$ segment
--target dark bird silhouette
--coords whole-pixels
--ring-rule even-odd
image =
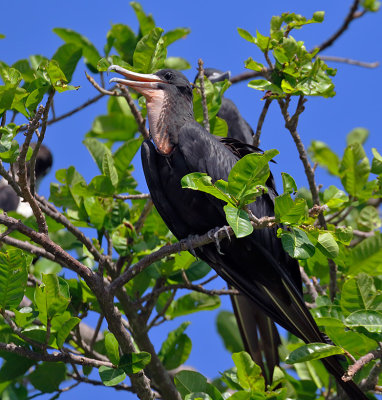
[[[6,180],[2,179],[0,182],[0,208],[6,212],[12,211],[16,211],[20,214],[27,216],[32,215],[32,212],[28,204],[22,202],[15,192],[11,186],[9,186]],[[46,176],[49,171],[51,167],[53,162],[53,158],[51,152],[45,145],[41,145],[36,158],[35,167],[36,185],[38,186],[44,176]],[[34,148],[36,144],[31,143],[30,147]],[[17,170],[17,165],[15,165],[15,166]],[[29,168],[28,171],[29,174]]]
[[[166,69],[153,74],[138,74],[124,69],[118,66],[108,68],[121,74],[127,79],[114,78],[110,80],[128,86],[145,96],[151,135],[153,142],[146,140],[142,145],[142,163],[147,183],[155,206],[169,228],[179,240],[190,235],[199,235],[227,224],[222,201],[205,193],[181,188],[181,178],[192,172],[203,172],[211,176],[213,181],[220,179],[227,180],[230,170],[239,158],[195,121],[193,115],[191,85],[183,74],[178,71]],[[255,230],[251,235],[238,239],[234,237],[223,239],[220,244],[220,252],[214,242],[196,249],[196,254],[214,268],[219,275],[231,285],[246,295],[276,322],[307,343],[314,342],[327,343],[306,306],[301,294],[300,274],[297,261],[293,259],[283,250],[281,242],[276,235],[276,228]],[[345,382],[341,380],[344,371],[335,356],[321,360],[346,392],[350,399],[357,400],[368,399],[353,381]],[[269,192],[248,206],[254,215],[273,215],[273,199],[275,194],[270,187]]]
[[[231,296],[231,300],[235,316],[245,349],[250,354],[252,358],[261,368],[267,384],[271,384],[274,370],[275,367],[279,365],[279,359],[278,346],[282,343],[275,324],[250,298],[244,295],[238,295],[236,296]],[[227,137],[219,140],[239,158],[241,158],[248,154],[262,151],[252,145],[253,141],[253,132],[250,126],[242,116],[234,103],[225,97],[222,97],[221,106],[217,115],[226,121],[228,129]],[[214,68],[205,68],[204,73],[206,77],[213,83],[230,79],[230,71],[224,72]],[[267,183],[277,195],[274,180],[271,173]],[[193,83],[197,83],[198,73]],[[301,282],[297,282],[298,288]]]

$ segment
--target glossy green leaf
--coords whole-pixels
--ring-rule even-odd
[[[184,315],[187,315],[195,312],[212,310],[218,308],[220,305],[220,300],[219,296],[212,296],[202,293],[196,292],[192,292],[175,300],[171,305],[166,313],[169,318],[173,318]]]
[[[345,192],[339,189],[335,186],[331,184],[324,192],[324,201],[329,208],[334,209],[341,207],[343,204],[349,201],[349,199]]]
[[[348,327],[352,328],[361,327],[365,329],[370,332],[382,333],[382,313],[377,311],[371,310],[361,310],[352,313],[346,318],[345,322]]]
[[[281,173],[282,177],[283,187],[284,193],[288,193],[290,194],[296,192],[297,192],[297,186],[292,176],[284,172]]]
[[[330,232],[324,232],[319,234],[318,239],[317,247],[323,254],[329,258],[334,258],[338,256],[339,252],[339,248],[333,236]]]
[[[187,175],[182,178],[181,182],[182,188],[202,191],[209,194],[228,203],[232,202],[224,187],[224,181],[219,181],[212,184],[212,178],[205,173],[196,172]],[[221,184],[217,183],[220,182]]]
[[[135,119],[131,113],[127,114],[123,114],[119,112],[112,112],[108,115],[103,115],[96,117],[92,125],[92,130],[85,136],[90,137],[95,137],[101,139],[106,139],[112,141],[121,141],[125,142],[133,138],[135,133],[139,130]]]
[[[369,135],[369,131],[365,128],[360,127],[356,128],[355,128],[348,134],[346,139],[347,145],[350,145],[356,143],[364,144],[367,139]]]
[[[131,139],[118,148],[113,155],[114,163],[117,172],[120,177],[126,173],[127,168],[128,168],[139,149],[143,140],[141,137],[136,139]]]
[[[142,370],[145,366],[149,364],[151,360],[151,355],[146,352],[141,352],[137,353],[123,354],[119,362],[119,367],[129,375],[134,374]]]
[[[163,35],[164,45],[166,47],[178,40],[181,39],[185,39],[191,31],[189,28],[177,28],[175,29],[167,32]]]
[[[163,342],[160,350],[158,356],[161,361],[167,370],[175,369],[184,363],[188,358],[191,352],[192,347],[192,343],[190,339],[184,332],[186,328],[191,324],[187,321],[181,324],[178,328],[172,331],[168,334],[167,339]]]
[[[34,111],[41,102],[45,94],[49,88],[49,86],[44,86],[42,87],[34,90],[29,94],[25,103],[25,107],[30,111]]]
[[[98,371],[101,379],[105,386],[114,386],[122,382],[126,377],[124,370],[120,368],[116,368],[116,369],[104,366],[101,366]]]
[[[244,237],[250,235],[253,231],[253,227],[249,218],[248,213],[244,210],[233,207],[227,204],[224,208],[225,213],[228,224],[231,226],[237,238]]]
[[[228,179],[228,190],[230,194],[239,200],[251,195],[255,191],[257,185],[264,185],[269,175],[269,168],[268,164],[279,152],[275,149],[266,151],[264,154],[253,153],[247,155],[238,161],[231,170]]]
[[[68,320],[62,325],[57,333],[57,344],[60,349],[63,345],[66,339],[69,335],[73,328],[79,324],[81,320],[76,317],[72,317]]]
[[[249,32],[244,29],[240,28],[237,28],[239,35],[244,39],[251,43],[255,43],[255,39]]]
[[[112,157],[109,152],[105,152],[104,155],[102,165],[103,174],[109,178],[113,186],[116,187],[118,184],[118,174],[114,164],[114,161]]]
[[[134,68],[137,72],[144,73],[151,73],[163,67],[167,52],[166,48],[164,46],[164,42],[162,37],[163,29],[159,28],[154,28],[139,41],[136,47],[133,57],[133,64]]]
[[[345,315],[349,315],[349,314],[359,310],[365,310],[369,308],[373,302],[376,294],[376,290],[373,282],[373,278],[365,274],[360,274],[357,278],[353,278],[346,281],[342,287],[340,304],[343,311]]]
[[[16,308],[20,303],[24,295],[26,287],[28,275],[27,269],[28,263],[28,259],[24,253],[18,249],[12,248],[0,254],[0,310],[3,310],[11,308]]]
[[[293,201],[289,193],[284,193],[284,194],[275,198],[275,214],[276,218],[282,222],[290,224],[298,224],[302,222],[306,218],[308,214],[308,208],[305,199],[301,198],[297,198]]]
[[[348,273],[354,275],[360,272],[368,273],[373,275],[377,275],[382,274],[382,235],[378,234],[365,239],[351,249],[349,260],[350,267],[349,268]]]
[[[232,354],[232,358],[237,368],[237,374],[240,384],[244,389],[248,389],[254,392],[263,391],[265,390],[265,381],[262,375],[261,368],[253,362],[249,354],[243,351],[241,352]]]
[[[28,377],[32,385],[38,390],[44,393],[52,393],[58,390],[60,383],[64,381],[66,377],[66,367],[64,363],[60,362],[55,363],[49,362],[44,362],[38,365],[37,367]]]
[[[220,311],[217,317],[216,322],[217,330],[222,339],[227,350],[231,352],[231,353],[243,351],[244,347],[240,333],[235,316],[232,312],[226,311]]]
[[[283,95],[284,93],[282,89],[278,86],[269,81],[261,79],[256,79],[258,80],[253,80],[248,83],[248,87],[258,90],[263,91],[269,91],[273,93],[271,94],[278,95]]]
[[[175,375],[174,380],[176,387],[184,400],[186,395],[191,393],[198,392],[205,392],[207,384],[207,379],[201,374],[194,371],[190,371],[184,370],[179,372]]]
[[[292,227],[290,231],[281,231],[281,239],[284,250],[292,257],[298,259],[307,259],[313,256],[315,252],[315,248],[309,239],[305,232],[297,228]]]
[[[104,144],[98,140],[93,138],[88,138],[83,141],[83,143],[87,148],[91,155],[93,159],[96,163],[101,172],[103,172],[103,162],[105,153],[108,153],[111,157],[111,153],[108,147]]]
[[[89,39],[73,30],[65,28],[54,28],[53,31],[55,33],[63,40],[67,43],[72,43],[76,45],[82,49],[82,53],[84,57],[86,63],[92,68],[92,72],[97,72],[97,65],[98,61],[101,57],[95,46],[91,43]]]
[[[79,61],[82,55],[82,48],[74,43],[66,43],[57,49],[55,53],[52,58],[53,60],[57,61],[68,82],[72,81],[72,76]]]
[[[319,141],[312,141],[311,145],[308,150],[313,161],[318,163],[321,166],[328,170],[328,172],[334,175],[339,175],[339,166],[340,162],[338,157],[329,147],[326,143]]]
[[[46,68],[47,73],[49,77],[51,83],[55,90],[57,90],[59,93],[70,90],[77,90],[79,87],[68,85],[68,80],[62,70],[61,70],[59,65],[57,61],[53,60],[51,60],[48,64]]]
[[[341,181],[343,185],[349,194],[353,196],[358,196],[362,190],[366,182],[367,182],[370,171],[369,161],[362,147],[359,143],[355,143],[348,146],[345,150],[340,169],[341,177]]]
[[[382,157],[380,153],[378,152],[376,148],[372,148],[373,158],[372,163],[371,172],[375,174],[380,175],[382,174]]]
[[[264,65],[260,63],[255,61],[250,57],[245,62],[245,68],[250,69],[256,71],[262,71],[262,70],[264,67]]]
[[[109,332],[108,331],[105,335],[105,346],[107,355],[109,359],[114,365],[118,365],[118,364],[120,360],[119,350],[119,346],[118,342],[113,334]]]
[[[123,60],[131,64],[132,64],[133,60],[133,56],[136,45],[138,39],[130,27],[126,25],[122,24],[113,24],[111,29],[107,35],[107,43],[108,43],[105,47],[105,51],[107,54],[110,52],[112,45],[117,51]]]
[[[130,2],[130,4],[135,12],[137,18],[139,22],[140,28],[142,35],[146,35],[148,33],[154,28],[155,28],[155,23],[153,18],[151,14],[147,15],[144,11],[140,3],[138,2]]]
[[[39,312],[39,318],[44,325],[46,325],[48,319],[52,319],[56,315],[63,313],[68,306],[70,301],[69,294],[69,288],[67,283],[63,279],[59,278],[54,274],[43,274],[41,286],[36,287],[34,298],[36,304]]]
[[[342,348],[335,346],[323,343],[309,343],[311,344],[304,345],[295,350],[289,354],[285,361],[287,364],[291,364],[314,360],[323,358],[338,354],[342,354],[345,352]]]

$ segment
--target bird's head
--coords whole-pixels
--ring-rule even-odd
[[[171,153],[178,141],[178,133],[181,127],[188,121],[193,120],[192,88],[190,83],[184,75],[180,72],[175,70],[169,69],[160,70],[154,74],[144,74],[133,72],[116,65],[111,65],[108,70],[116,72],[122,75],[127,79],[117,78],[112,78],[109,82],[115,82],[122,85],[128,86],[144,96],[146,99],[151,136],[160,154],[167,155]]]
[[[230,71],[226,71],[224,72],[220,70],[213,68],[205,68],[204,71],[204,75],[213,83],[222,81],[227,80],[229,80],[231,76],[231,72]],[[195,78],[194,83],[197,81],[199,74],[197,74]]]

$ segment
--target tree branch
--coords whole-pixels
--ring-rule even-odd
[[[319,55],[318,57],[323,60],[326,61],[349,64],[350,65],[361,66],[359,67],[369,68],[373,69],[378,67],[380,63],[376,61],[374,62],[365,62],[342,57],[325,55]]]
[[[348,367],[348,369],[342,377],[342,380],[346,382],[352,380],[355,374],[364,366],[373,360],[382,357],[382,352],[379,348],[379,350],[375,350],[361,357],[352,365]]]
[[[205,129],[209,132],[210,132],[210,128],[208,110],[206,96],[204,82],[204,72],[203,63],[202,59],[198,59],[198,78],[200,86],[201,99],[203,112],[203,125]]]
[[[117,199],[126,200],[146,199],[150,199],[151,198],[150,194],[146,194],[142,193],[144,194],[128,195],[113,195],[113,198]]]
[[[272,101],[271,99],[266,99],[261,113],[259,117],[258,123],[257,125],[256,132],[253,139],[253,146],[258,147],[260,143],[260,137],[263,124],[270,105]]]
[[[231,83],[234,84],[242,81],[247,80],[254,78],[261,77],[266,77],[270,70],[269,70],[265,68],[261,71],[246,71],[237,75],[232,77],[230,80]]]

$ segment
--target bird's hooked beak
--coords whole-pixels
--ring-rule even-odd
[[[151,136],[157,148],[158,152],[164,155],[170,155],[174,147],[165,129],[161,120],[161,113],[165,97],[165,92],[164,88],[169,84],[154,74],[144,74],[133,72],[116,65],[112,65],[108,68],[108,72],[113,71],[121,74],[128,79],[112,78],[109,82],[115,82],[129,87],[141,94],[146,98],[146,102]]]
[[[121,74],[128,79],[114,78],[110,79],[110,83],[114,82],[130,87],[139,93],[143,95],[148,99],[152,98],[156,93],[159,88],[160,90],[159,84],[165,84],[166,82],[161,79],[156,75],[152,74],[144,74],[133,72],[116,65],[112,65],[108,68],[108,72],[112,71]]]

